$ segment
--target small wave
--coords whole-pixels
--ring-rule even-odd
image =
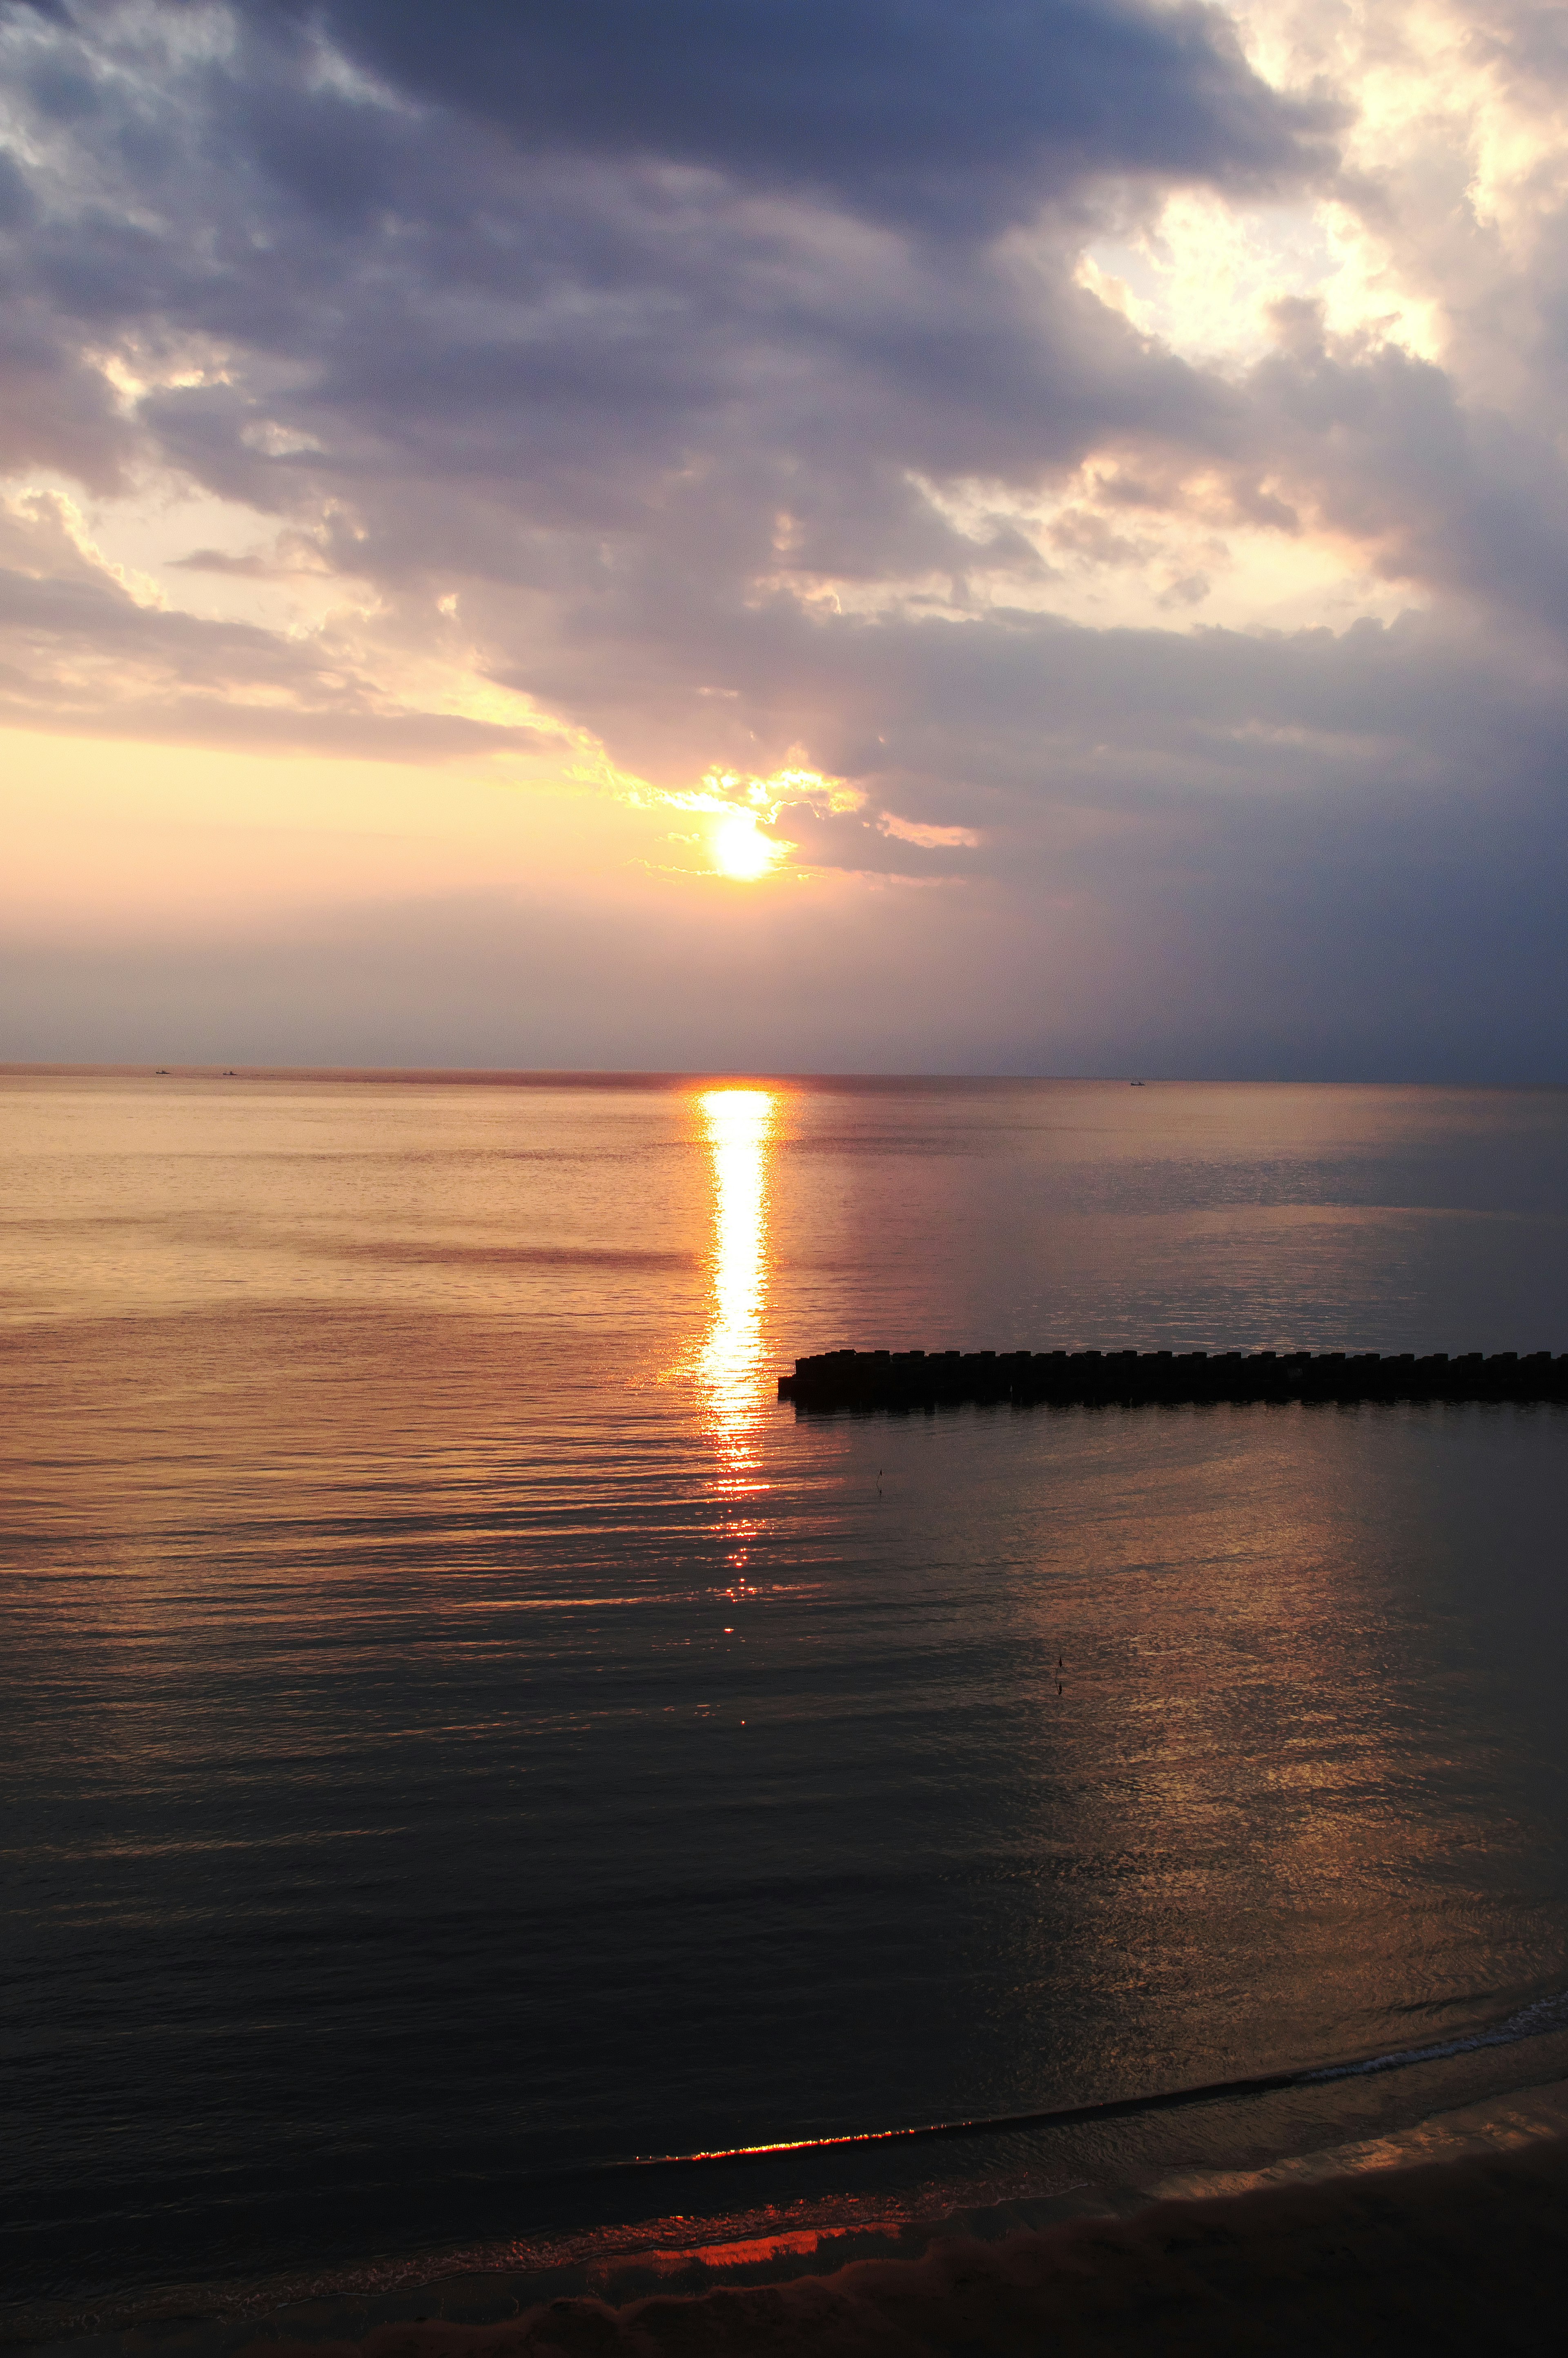
[[[1568,2028],[1568,1990],[1530,2003],[1499,2025],[1444,2041],[1399,2050],[1339,2065],[1324,2067],[1295,2075],[1295,2084],[1309,2085],[1374,2074],[1479,2050],[1515,2044],[1525,2039]]]
[[[604,2173],[739,2161],[881,2144],[999,2135],[1155,2114],[1229,2099],[1246,2098],[1400,2070],[1568,2029],[1568,1989],[1532,2002],[1498,2025],[1443,2041],[1399,2049],[1329,2066],[1303,2067],[1119,2098],[1001,2115],[979,2116],[765,2142],[727,2148],[642,2156],[601,2165]]]

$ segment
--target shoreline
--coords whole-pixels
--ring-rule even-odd
[[[842,2358],[932,2358],[992,2350],[1134,2351],[1292,2351],[1542,2347],[1559,2314],[1557,2260],[1568,2266],[1568,2079],[1429,2115],[1408,2129],[1339,2144],[1250,2169],[1175,2169],[1115,2189],[1083,2184],[940,2213],[867,2200],[818,2218],[652,2222],[614,2240],[579,2238],[517,2249],[522,2266],[460,2273],[437,2260],[383,2290],[298,2297],[266,2309],[201,2316],[193,2287],[116,2330],[3,2335],[11,2349],[85,2358],[676,2358],[822,2349]]]

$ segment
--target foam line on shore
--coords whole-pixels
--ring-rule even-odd
[[[1147,2115],[1389,2072],[1483,2050],[1507,2046],[1568,2028],[1568,1990],[1534,2001],[1499,2024],[1452,2039],[1322,2066],[1302,2067],[1130,2096],[1000,2115],[978,2116],[752,2144],[732,2147],[633,2157],[599,2165],[603,2173],[764,2159],[772,2157],[875,2145],[1008,2134]]]

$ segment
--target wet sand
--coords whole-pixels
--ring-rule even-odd
[[[1559,2345],[1568,2289],[1568,2081],[1433,2117],[1396,2135],[1342,2146],[1249,2171],[1191,2171],[1119,2190],[1078,2188],[926,2221],[762,2222],[741,2239],[704,2240],[704,2223],[671,2221],[568,2266],[539,2247],[524,2270],[437,2276],[367,2299],[318,2299],[203,2322],[189,2307],[124,2331],[34,2339],[66,2358],[754,2358],[801,2352],[826,2358],[1025,2358],[1049,2353],[1227,2358],[1227,2353],[1537,2353]]]
[[[656,2294],[619,2308],[581,2297],[546,2304],[512,2324],[474,2328],[442,2322],[380,2326],[362,2344],[310,2345],[314,2358],[363,2352],[365,2358],[687,2358],[809,2352],[836,2358],[964,2358],[1042,2352],[1126,2353],[1538,2352],[1557,2345],[1568,2288],[1568,2143],[1522,2153],[1154,2206],[1131,2221],[1084,2220],[987,2244],[972,2238],[939,2242],[918,2261],[861,2260],[829,2276],[692,2294]]]
[[[622,2284],[642,2266],[671,2278],[672,2288],[620,2302],[579,2294],[541,2303],[506,2323],[474,2325],[438,2317],[380,2324],[357,2343],[310,2342],[311,2358],[764,2358],[776,2352],[848,2358],[1035,2358],[1035,2353],[1184,2354],[1538,2352],[1558,2344],[1568,2292],[1568,2083],[1434,2119],[1399,2138],[1336,2148],[1256,2173],[1197,2174],[1114,2197],[1080,2196],[1099,2212],[1009,2232],[938,2234],[917,2257],[861,2257],[828,2273],[797,2273],[788,2281],[735,2283],[768,2266],[767,2242],[628,2254],[617,2265]],[[811,2268],[805,2239],[779,2238],[773,2266]],[[826,2256],[833,2238],[810,2239]]]

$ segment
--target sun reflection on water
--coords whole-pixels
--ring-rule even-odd
[[[780,1101],[776,1093],[760,1089],[718,1088],[705,1092],[698,1100],[712,1155],[714,1231],[711,1260],[712,1319],[700,1348],[697,1370],[709,1427],[719,1447],[721,1487],[731,1496],[766,1487],[754,1479],[753,1439],[763,1397],[762,1311],[767,1289],[769,1167]]]

